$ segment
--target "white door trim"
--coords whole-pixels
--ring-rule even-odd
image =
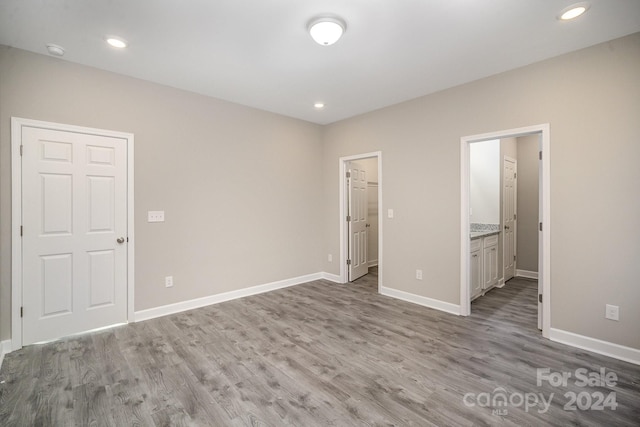
[[[377,158],[378,162],[378,243],[378,293],[383,285],[383,236],[382,193],[383,180],[382,177],[382,151],[378,151],[356,155],[343,157],[339,158],[339,208],[340,240],[340,255],[339,259],[340,265],[340,283],[348,283],[348,271],[346,263],[348,251],[348,227],[346,227],[347,206],[346,193],[346,180],[347,164],[352,161],[356,161],[371,158]]]
[[[460,291],[460,307],[461,315],[466,316],[470,314],[469,282],[470,274],[470,264],[469,260],[470,242],[469,238],[470,226],[469,216],[470,168],[470,143],[494,139],[523,136],[540,133],[542,157],[541,170],[541,186],[539,190],[541,221],[543,228],[539,235],[539,246],[541,254],[539,258],[539,280],[542,281],[543,297],[542,305],[543,309],[542,330],[543,337],[549,338],[551,320],[550,311],[550,286],[550,189],[550,128],[549,123],[483,134],[461,137],[460,161],[461,175],[461,214]]]
[[[127,318],[130,323],[134,320],[134,258],[135,250],[134,227],[134,134],[62,124],[28,119],[12,117],[11,122],[12,191],[12,244],[11,283],[12,296],[11,303],[11,337],[12,351],[22,348],[22,323],[20,313],[20,309],[22,305],[22,240],[20,234],[20,228],[22,224],[22,165],[20,151],[22,140],[22,128],[27,127],[83,133],[125,139],[127,143],[127,233],[128,241],[127,276]]]

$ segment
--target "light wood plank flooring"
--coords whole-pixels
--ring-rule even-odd
[[[470,318],[454,316],[376,294],[376,271],[349,286],[320,281],[47,344],[27,347],[6,356],[0,375],[0,425],[111,426],[238,426],[411,425],[422,426],[573,425],[606,426],[640,425],[640,367],[542,339],[536,328],[536,283],[519,278],[473,302]],[[549,368],[551,372],[575,372],[578,367],[597,372],[602,368],[617,373],[616,387],[578,387],[571,378],[567,386],[536,385],[536,368]],[[616,393],[617,410],[564,410],[567,392]],[[518,398],[526,393],[540,393],[548,400],[553,392],[551,407],[543,413],[543,404],[526,409]],[[502,389],[513,401],[506,406],[483,405],[483,396],[495,396]]]

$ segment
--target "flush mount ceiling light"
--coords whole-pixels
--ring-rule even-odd
[[[319,109],[323,109],[325,106],[325,104],[321,102],[316,102],[318,103],[314,103],[314,108]]]
[[[107,36],[105,39],[107,43],[111,46],[119,49],[126,48],[127,46],[127,42],[123,39],[118,37],[112,36]]]
[[[561,11],[558,17],[561,20],[565,20],[565,21],[574,19],[580,16],[586,12],[589,8],[589,3],[577,3],[579,4],[574,4],[566,8]]]
[[[46,45],[48,51],[50,55],[62,57],[63,56],[65,52],[64,48],[58,45],[50,43]]]
[[[320,45],[327,46],[334,44],[339,40],[345,31],[347,25],[341,19],[334,17],[321,17],[312,20],[308,26],[308,30],[312,38]]]

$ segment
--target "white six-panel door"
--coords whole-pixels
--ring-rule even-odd
[[[503,183],[504,183],[503,192],[503,211],[504,233],[503,247],[504,259],[504,278],[505,282],[515,276],[516,256],[516,172],[516,161],[512,159],[504,158]]]
[[[22,235],[23,345],[55,339],[63,336],[127,321],[127,151],[126,140],[119,138],[31,127],[22,127]]]
[[[348,220],[349,234],[349,281],[352,281],[368,273],[368,222],[367,182],[366,173],[358,163],[350,162],[348,169],[348,196],[349,200],[348,207],[349,222]]]

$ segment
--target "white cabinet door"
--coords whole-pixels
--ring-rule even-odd
[[[126,139],[47,129],[24,127],[22,137],[23,152],[22,161],[23,244],[23,345],[44,341],[80,332],[127,321],[127,160]]]
[[[482,239],[476,239],[471,241],[470,266],[470,291],[471,299],[475,298],[481,294],[483,286],[483,278],[482,245]]]
[[[471,297],[472,299],[480,295],[482,291],[483,287],[482,272],[482,264],[481,255],[482,253],[479,249],[471,253],[471,260],[470,264],[471,276]]]
[[[484,266],[484,283],[483,288],[487,289],[493,286],[497,283],[498,279],[498,251],[497,245],[494,245],[484,248],[483,256]]]

